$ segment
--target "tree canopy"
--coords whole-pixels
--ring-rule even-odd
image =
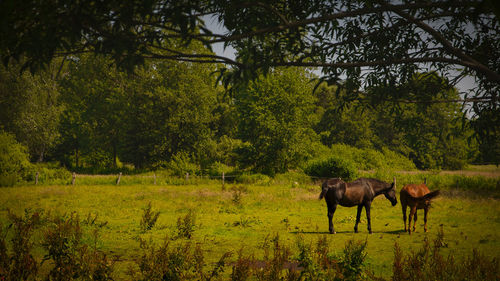
[[[383,98],[394,101],[423,101],[426,97],[405,95],[398,87],[409,81],[414,73],[437,70],[452,86],[465,76],[474,76],[478,85],[471,93],[459,99],[475,103],[475,113],[498,107],[500,78],[500,25],[493,11],[499,5],[487,0],[431,1],[343,0],[339,1],[317,0],[286,1],[282,0],[255,1],[237,0],[204,0],[96,1],[91,0],[73,1],[67,0],[57,1],[25,1],[5,0],[0,3],[1,32],[0,49],[4,62],[26,56],[25,66],[33,70],[47,63],[57,56],[65,56],[86,52],[91,52],[110,55],[119,66],[130,69],[148,59],[157,59],[209,63],[223,63],[234,71],[225,73],[226,80],[257,77],[256,69],[266,73],[271,67],[288,66],[321,67],[322,80],[340,84],[351,90],[350,99],[360,98],[356,89],[386,84],[394,89]],[[209,47],[219,43],[234,47],[237,51],[235,60],[199,49],[179,48],[179,38],[185,46],[198,41]],[[217,21],[214,25],[207,24],[207,19]]]
[[[485,160],[498,163],[500,130],[500,27],[496,2],[488,0],[433,1],[343,0],[269,0],[257,1],[235,0],[175,0],[120,1],[70,0],[25,1],[5,0],[0,2],[0,55],[6,68],[1,70],[2,87],[0,105],[8,108],[0,117],[5,121],[1,128],[14,133],[19,140],[27,145],[31,154],[43,158],[47,150],[53,148],[78,166],[79,152],[96,161],[115,165],[118,158],[140,167],[160,165],[162,161],[193,161],[200,166],[214,161],[234,164],[237,152],[240,164],[270,174],[295,167],[310,154],[302,148],[321,142],[328,145],[342,142],[369,149],[393,149],[410,157],[422,168],[460,166],[465,156],[463,149],[469,132],[462,134],[458,125],[450,123],[463,115],[464,123],[473,127],[480,139],[479,147]],[[466,76],[474,77],[476,86],[467,93],[457,93],[453,88]],[[234,58],[216,54],[211,50],[218,43],[236,50]],[[35,118],[28,113],[50,104],[52,113]],[[223,96],[217,87],[221,84],[233,90],[232,95]],[[297,67],[313,69],[320,77],[304,75]],[[23,140],[23,135],[39,135],[42,140]],[[359,107],[362,111],[349,111],[349,104]],[[30,77],[23,74],[26,69],[38,74]],[[467,103],[465,115],[458,106]],[[337,113],[338,108],[348,109],[341,115]],[[306,82],[310,79],[316,80],[315,86]],[[219,72],[218,80],[209,74]],[[27,96],[30,102],[19,103]],[[315,89],[315,94],[303,92]]]

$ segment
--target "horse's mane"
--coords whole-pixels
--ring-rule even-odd
[[[385,188],[383,189],[387,189],[392,188],[393,184],[394,183],[389,183],[378,179],[372,178],[362,178],[360,179],[364,179],[371,182],[375,182],[376,183],[384,186]]]

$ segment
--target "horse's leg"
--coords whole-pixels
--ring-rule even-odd
[[[427,232],[427,220],[428,210],[428,206],[424,208],[424,232]]]
[[[358,233],[358,225],[360,221],[361,214],[363,206],[364,205],[358,205],[356,219],[355,227],[354,228],[354,232],[357,233]]]
[[[327,204],[328,208],[328,214],[329,226],[329,230],[330,234],[335,234],[334,228],[332,220],[334,214],[336,209],[337,205],[336,203],[332,204],[329,203]]]
[[[410,235],[411,233],[411,224],[413,216],[416,212],[416,206],[412,206],[411,208],[410,206],[410,211],[408,219],[408,231]]]
[[[401,202],[403,216],[404,226],[404,230],[406,233],[407,228],[406,230],[406,211],[407,207],[405,203]]]
[[[371,223],[371,218],[370,214],[371,202],[366,202],[365,205],[365,207],[367,218],[368,227],[367,227],[370,234],[372,234]]]
[[[416,209],[414,216],[413,233],[414,232],[415,232],[416,227],[417,215],[417,211]]]

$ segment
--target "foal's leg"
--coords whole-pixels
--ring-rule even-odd
[[[417,215],[417,211],[416,209],[414,216],[413,233],[414,232],[415,232],[416,227]]]
[[[371,219],[370,212],[371,202],[367,202],[366,204],[365,202],[365,208],[367,217],[368,229],[369,233],[372,234],[371,223]]]
[[[363,206],[364,205],[358,205],[357,212],[356,221],[354,229],[355,234],[356,233],[358,233],[358,225],[360,221],[361,213]]]
[[[411,224],[413,215],[416,214],[416,206],[412,206],[410,209],[410,211],[408,219],[408,231],[410,235],[411,233]]]
[[[427,219],[428,211],[428,207],[425,207],[424,210],[424,232],[427,232]]]
[[[402,201],[401,203],[403,216],[404,225],[404,229],[405,233],[407,231],[406,226],[406,210],[407,208],[406,203],[405,205]]]
[[[332,220],[334,214],[337,206],[337,204],[332,204],[328,203],[327,205],[328,209],[328,214],[329,226],[329,230],[330,234],[335,234],[334,228]]]

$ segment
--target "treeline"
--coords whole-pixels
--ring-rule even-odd
[[[323,83],[315,90],[314,74],[306,70],[296,68],[276,69],[254,81],[233,85],[229,90],[221,85],[214,74],[216,65],[159,61],[148,61],[133,73],[121,72],[106,58],[89,55],[61,59],[34,76],[12,63],[0,70],[0,121],[3,138],[12,136],[27,149],[31,162],[58,162],[70,170],[98,173],[120,169],[141,170],[158,169],[185,170],[194,173],[214,167],[256,172],[271,175],[293,169],[305,168],[310,161],[330,155],[351,159],[359,169],[372,169],[381,166],[403,169],[460,169],[469,162],[480,162],[487,158],[490,147],[480,147],[458,103],[396,103],[383,99],[386,89],[381,87],[370,89],[370,96],[380,97],[376,105],[357,99],[348,104],[340,104],[340,97],[348,94],[340,87]],[[459,99],[459,92],[452,88],[443,90],[445,81],[434,72],[417,76],[404,90],[420,95],[430,95],[430,100]],[[2,153],[7,154],[9,150],[5,148]]]

